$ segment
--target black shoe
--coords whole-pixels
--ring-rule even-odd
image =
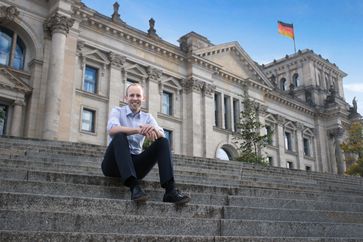
[[[137,202],[144,202],[148,200],[148,196],[145,193],[140,187],[140,186],[137,185],[135,186],[134,187],[130,189],[131,193],[131,200]]]
[[[170,192],[164,194],[163,201],[164,202],[172,203],[177,204],[183,204],[187,203],[192,199],[187,195],[182,193],[178,190],[174,190]]]

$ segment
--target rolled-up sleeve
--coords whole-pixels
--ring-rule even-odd
[[[108,134],[111,128],[112,129],[114,127],[122,125],[120,123],[120,111],[118,109],[114,108],[113,108],[109,115],[109,117],[107,125],[107,130]]]
[[[161,132],[164,137],[165,137],[165,134],[163,128],[160,127],[157,123],[154,117],[150,114],[149,115],[147,122],[147,123],[152,125]]]

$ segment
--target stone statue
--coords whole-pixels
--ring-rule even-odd
[[[113,7],[114,11],[111,17],[112,19],[112,21],[121,23],[125,23],[121,20],[119,12],[119,5],[117,1],[113,4]]]
[[[333,103],[335,102],[336,92],[336,91],[333,85],[331,85],[328,91],[329,91],[329,95],[327,96],[326,103]]]
[[[159,39],[159,37],[156,33],[155,26],[155,20],[152,18],[149,19],[149,24],[148,37],[155,38],[155,39]]]
[[[353,106],[353,113],[357,113],[357,104],[356,97],[354,97],[352,102]]]

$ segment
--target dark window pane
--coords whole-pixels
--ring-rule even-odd
[[[12,66],[16,69],[23,69],[24,62],[25,50],[25,46],[22,40],[18,37],[17,40],[16,48],[15,49],[15,53]]]
[[[14,33],[9,30],[4,28],[0,28],[0,64],[7,65],[9,65],[11,48],[12,42],[12,38],[13,34]]]
[[[96,93],[97,78],[97,74],[98,70],[95,68],[88,66],[86,66],[85,70],[84,85],[83,90],[89,92]]]
[[[164,91],[162,95],[162,113],[169,115],[172,115],[172,94]]]
[[[82,130],[90,132],[94,132],[95,130],[95,111],[86,109],[83,109],[82,114]]]

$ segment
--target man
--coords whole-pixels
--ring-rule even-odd
[[[183,204],[190,201],[190,197],[176,190],[175,186],[169,141],[165,138],[163,129],[159,127],[152,115],[141,111],[141,104],[144,99],[143,88],[138,84],[132,84],[127,87],[125,99],[128,105],[121,107],[117,107],[113,108],[109,116],[107,127],[108,133],[112,139],[106,151],[102,165],[102,170],[105,176],[116,177],[120,177],[124,185],[130,188],[131,196],[131,200],[138,202],[144,202],[149,198],[140,187],[138,181],[145,177],[156,163],[158,163],[161,187],[165,188],[165,193],[162,201],[178,204]],[[146,150],[142,151],[142,146],[145,138],[153,142]]]

